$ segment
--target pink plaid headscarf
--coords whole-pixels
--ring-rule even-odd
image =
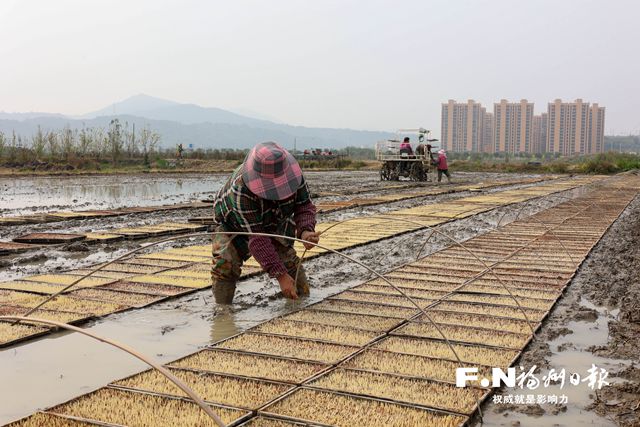
[[[261,198],[269,200],[283,200],[293,195],[298,189],[302,183],[303,177],[301,169],[295,158],[286,150],[274,142],[264,142],[256,145],[248,154],[243,164],[242,171],[243,180],[251,192]]]

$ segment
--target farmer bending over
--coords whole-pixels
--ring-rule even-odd
[[[217,194],[214,204],[214,216],[217,231],[267,233],[300,238],[315,243],[319,243],[319,235],[315,232],[316,218],[316,209],[310,198],[309,190],[299,165],[293,156],[274,142],[259,143],[249,152],[242,165],[238,167]],[[284,296],[293,299],[309,293],[309,285],[304,271],[301,266],[296,284],[294,278],[300,261],[293,247],[294,241],[289,239],[240,235],[214,235],[212,252],[213,256],[212,275],[214,296],[218,304],[232,304],[237,281],[241,274],[241,265],[252,255],[270,276],[277,279]],[[306,249],[311,249],[314,245],[305,243]]]

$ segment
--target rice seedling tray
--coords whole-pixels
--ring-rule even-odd
[[[333,366],[326,363],[303,361],[297,359],[278,356],[270,356],[218,348],[202,349],[196,353],[186,356],[171,363],[168,365],[179,369],[220,374],[227,374],[242,378],[258,379],[298,385],[303,383],[323,372]]]
[[[417,308],[413,309],[404,307],[387,306],[379,304],[364,302],[354,302],[346,300],[336,300],[326,299],[310,306],[315,310],[331,311],[334,312],[356,314],[375,315],[391,317],[401,319],[409,318],[419,312]]]
[[[112,290],[122,292],[129,292],[141,294],[160,296],[176,296],[193,292],[193,289],[175,286],[149,283],[143,283],[124,281],[120,281],[94,288],[97,289],[101,289]]]
[[[135,276],[128,279],[131,282],[146,283],[159,284],[183,287],[184,288],[192,288],[196,289],[211,286],[211,277],[204,279],[185,277],[170,276],[150,275],[144,275],[140,276]]]
[[[414,338],[395,336],[389,336],[373,344],[371,348],[390,351],[396,353],[432,357],[457,362],[457,360],[451,349],[445,342],[426,338]],[[499,349],[484,346],[476,344],[453,343],[452,346],[460,358],[462,362],[480,365],[503,366],[511,366],[519,356],[520,352],[515,350]]]
[[[182,427],[199,427],[214,424],[207,414],[196,404],[192,401],[183,397],[161,396],[146,392],[119,389],[111,387],[105,387],[84,395],[69,400],[46,410],[45,412],[69,417],[73,417],[77,420],[92,423],[101,422],[120,426],[135,425],[178,425]],[[253,412],[220,404],[208,404],[219,417],[229,426],[234,426],[250,418]]]
[[[450,325],[440,323],[436,323],[438,327],[450,342],[454,342],[466,344],[480,344],[487,347],[501,348],[513,350],[521,350],[529,343],[532,337],[531,333],[527,334],[523,334],[489,329],[470,326]],[[440,333],[432,323],[428,322],[409,322],[390,332],[390,335],[418,338],[428,338],[436,340],[445,341],[444,337]]]
[[[118,304],[119,305],[136,308],[140,308],[158,302],[166,297],[160,297],[147,294],[130,292],[120,292],[120,291],[104,289],[101,287],[99,288],[86,288],[72,291],[67,295],[84,299]]]
[[[357,346],[363,346],[384,336],[383,334],[353,327],[322,325],[315,323],[281,318],[277,318],[263,323],[251,328],[251,332],[256,333],[278,336],[312,339],[316,341]]]
[[[137,274],[133,273],[129,273],[109,271],[100,270],[96,271],[95,269],[88,268],[86,269],[80,269],[68,271],[65,272],[66,275],[83,276],[90,274],[91,277],[104,278],[112,279],[117,280],[126,279]]]
[[[401,292],[400,292],[393,287],[388,285],[387,286],[381,285],[372,285],[368,283],[365,283],[351,288],[349,290],[364,293],[370,293],[380,295],[387,295],[402,296]],[[440,298],[448,293],[447,291],[443,291],[427,290],[418,288],[404,287],[400,287],[401,291],[413,298],[432,300],[435,300]]]
[[[342,325],[375,332],[384,332],[390,330],[404,322],[404,320],[399,318],[391,318],[383,316],[373,315],[343,313],[329,311],[315,310],[312,306],[283,316],[282,319],[302,321],[321,325],[338,326]]]
[[[411,301],[410,299],[401,294],[395,295],[384,294],[380,293],[362,292],[351,290],[347,290],[334,295],[332,295],[327,299],[331,300],[359,302],[371,303],[394,307],[417,308]],[[422,307],[428,306],[435,300],[415,297],[410,298]]]
[[[65,287],[65,285],[31,281],[23,280],[15,280],[11,281],[5,282],[0,282],[0,289],[8,290],[12,290],[31,293],[43,295],[42,294],[48,295],[56,293]]]
[[[36,413],[6,425],[5,427],[90,427],[94,426],[111,427],[123,427],[120,425],[87,420],[80,418],[46,412],[36,412]]]
[[[503,286],[497,285],[484,285],[471,282],[458,289],[457,292],[461,294],[467,293],[506,296],[510,293],[518,297],[536,298],[537,299],[549,301],[554,301],[558,299],[562,292],[555,290],[531,289],[516,287],[508,287],[508,292]]]
[[[288,420],[288,419],[269,416],[260,415],[250,419],[239,425],[238,427],[333,427],[326,424],[312,423]]]
[[[313,425],[317,423],[339,427],[382,425],[393,427],[407,426],[436,427],[462,427],[469,421],[468,417],[437,410],[428,410],[408,404],[394,403],[386,400],[374,398],[366,398],[341,392],[319,390],[307,387],[301,387],[281,397],[268,406],[258,411],[258,415],[280,418],[294,422]]]
[[[218,404],[253,411],[269,403],[284,393],[295,388],[295,384],[277,382],[269,380],[262,380],[225,374],[213,373],[175,368],[168,368],[172,373],[186,384],[207,403]],[[141,391],[162,397],[188,397],[178,387],[156,370],[150,369],[110,384],[109,387],[119,389],[134,391]]]
[[[460,285],[457,283],[433,282],[413,279],[409,280],[400,278],[389,277],[388,275],[384,277],[395,286],[402,288],[431,291],[438,291],[447,292],[455,289]],[[363,283],[363,285],[372,286],[378,286],[389,287],[390,285],[384,279],[376,278]]]
[[[11,346],[35,338],[48,334],[51,329],[46,327],[23,324],[12,325],[12,322],[0,321],[0,348]]]
[[[514,306],[510,306],[493,304],[474,302],[458,302],[446,301],[439,301],[428,309],[439,311],[440,310],[467,313],[488,314],[497,317],[503,317],[524,320],[537,323],[541,322],[550,313],[546,310],[539,310]]]
[[[469,363],[460,363],[443,359],[416,355],[404,354],[369,348],[364,348],[338,366],[356,370],[387,373],[409,378],[426,379],[455,385],[456,369],[462,367],[470,367]],[[491,373],[492,366],[477,365],[479,378],[488,377]],[[478,380],[473,386],[480,387]]]
[[[21,280],[48,283],[56,285],[64,285],[66,286],[78,281],[74,286],[83,287],[90,287],[103,285],[117,281],[114,279],[87,277],[77,281],[81,278],[78,276],[61,273],[59,274],[45,274],[25,277]]]
[[[457,291],[442,299],[445,301],[452,301],[470,303],[479,303],[497,305],[509,307],[516,307],[520,306],[526,309],[533,309],[537,310],[548,311],[553,304],[554,300],[524,297],[520,296],[505,294],[507,295],[486,294],[467,292],[461,292]]]
[[[480,401],[488,395],[488,390],[473,387],[459,388],[452,384],[424,379],[364,370],[354,370],[342,368],[336,368],[309,382],[305,387],[336,392],[342,392],[368,398],[381,399],[393,403],[409,404],[428,410],[439,410],[461,415],[468,416],[475,412]]]
[[[96,268],[104,266],[100,271],[109,272],[121,272],[123,273],[140,275],[145,274],[154,274],[163,271],[167,269],[167,267],[162,267],[132,264],[124,262],[117,262],[112,264],[107,265],[101,264],[94,266]]]
[[[87,317],[85,313],[70,312],[57,310],[39,309],[29,315],[31,317],[55,321],[72,324],[91,319],[91,317]],[[0,316],[24,316],[30,309],[30,307],[5,305],[0,305]],[[51,329],[56,329],[56,328],[48,325],[44,326],[40,323],[29,321],[22,321],[23,324],[32,324],[36,326],[40,326]]]
[[[334,364],[339,362],[359,349],[358,347],[316,341],[307,339],[283,337],[263,334],[257,334],[249,332],[245,332],[224,339],[212,344],[210,348],[217,348],[228,349],[253,354],[286,357],[295,360],[317,362],[329,364]]]
[[[144,266],[156,267],[165,269],[174,268],[186,267],[192,264],[192,262],[176,261],[166,260],[152,259],[137,257],[123,261],[124,264],[130,264]]]
[[[483,328],[523,334],[530,334],[532,327],[535,332],[542,323],[528,322],[523,319],[514,319],[482,314],[470,313],[463,313],[455,311],[435,311],[429,310],[428,313],[430,318],[437,323],[464,326],[471,326]],[[431,323],[422,313],[420,313],[408,321],[414,322]],[[479,325],[487,325],[485,326],[477,326]]]
[[[13,238],[13,241],[20,243],[43,244],[64,244],[84,240],[85,236],[81,234],[57,233],[32,233]]]

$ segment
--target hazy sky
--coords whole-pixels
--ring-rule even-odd
[[[535,102],[536,114],[546,109],[547,102],[559,97],[570,101],[578,97],[607,107],[606,133],[626,133],[640,129],[640,1],[534,0],[456,1],[294,0],[242,1],[0,0],[0,111],[40,111],[80,114],[98,109],[137,93],[208,106],[253,110],[291,124],[385,130],[421,126],[433,129],[439,136],[441,103],[449,99],[477,99],[490,108],[500,98],[515,100],[526,98]]]

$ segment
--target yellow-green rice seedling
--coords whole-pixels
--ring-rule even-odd
[[[484,314],[539,322],[543,319],[546,314],[546,311],[528,309],[524,308],[513,307],[495,306],[483,304],[473,304],[450,302],[443,301],[437,304],[432,310],[443,310],[466,313]]]
[[[198,406],[192,402],[127,391],[104,388],[51,409],[50,412],[58,413],[103,422],[129,426],[156,426],[165,425],[172,426],[199,427],[213,424],[211,418]],[[227,425],[248,413],[244,410],[227,408],[213,407],[213,410]]]
[[[486,330],[454,325],[448,325],[438,324],[440,330],[449,340],[497,346],[518,349],[522,348],[527,342],[530,335],[524,334],[509,333],[497,330]],[[433,324],[420,322],[411,322],[396,329],[395,334],[440,339],[444,339],[440,333]]]
[[[335,342],[341,344],[361,346],[366,344],[371,341],[379,335],[379,333],[347,327],[337,326],[322,325],[311,323],[281,319],[274,319],[274,320],[261,324],[251,330],[257,332],[283,335],[304,338]]]
[[[377,304],[371,304],[342,300],[325,300],[313,306],[313,308],[319,310],[325,310],[342,312],[347,313],[385,316],[399,318],[406,318],[410,317],[418,312],[418,308],[414,309],[406,307],[400,307],[388,306]]]
[[[293,338],[269,336],[248,333],[244,333],[216,345],[216,347],[280,356],[288,357],[325,363],[335,363],[357,350],[357,347],[318,342]]]
[[[387,427],[408,427],[412,426],[429,427],[457,427],[468,419],[462,416],[445,414],[376,400],[362,398],[315,390],[299,389],[284,399],[269,406],[264,410],[267,412],[340,427],[383,425]]]
[[[481,314],[449,312],[429,311],[429,316],[434,322],[447,324],[467,326],[474,326],[501,331],[512,332],[524,334],[531,334],[531,328],[529,323],[523,320],[493,317]],[[424,315],[420,315],[416,320],[426,323],[431,323]],[[534,322],[531,326],[535,330],[538,324]]]
[[[111,291],[106,289],[98,288],[94,288],[90,289],[83,289],[72,291],[69,295],[81,298],[90,299],[95,299],[109,302],[124,306],[139,306],[146,305],[158,300],[158,297],[156,296],[126,292]]]
[[[447,360],[414,355],[408,355],[377,350],[368,349],[346,361],[342,366],[352,368],[384,372],[388,373],[432,379],[451,383],[455,383],[456,379],[456,368],[463,368],[474,367],[478,368],[478,377],[482,378],[491,376],[491,368],[481,365],[471,366],[467,363],[462,364]],[[474,383],[469,383],[479,387],[479,381]]]
[[[469,302],[496,304],[512,306],[517,306],[518,304],[522,307],[527,308],[531,308],[539,310],[549,310],[553,304],[553,301],[512,296],[507,295],[503,296],[493,295],[479,295],[463,293],[457,293],[447,297],[446,300],[454,301]]]
[[[267,379],[269,380],[299,383],[326,368],[327,365],[252,354],[226,351],[211,349],[203,350],[172,363],[171,366],[207,371]]]
[[[200,373],[171,369],[172,373],[181,380],[205,401],[237,407],[256,409],[291,389],[294,385],[290,385],[212,374]],[[187,396],[177,386],[156,370],[150,370],[116,382],[115,385],[164,394],[182,396]]]
[[[6,427],[94,427],[97,425],[62,417],[54,414],[52,414],[39,412],[26,418],[7,425]]]
[[[358,292],[347,290],[331,297],[331,299],[364,302],[368,302],[377,304],[401,307],[416,307],[407,297],[400,295],[399,296],[391,295],[376,294],[368,292]],[[413,300],[422,307],[425,307],[430,304],[433,300],[428,300],[412,297]]]
[[[302,321],[321,325],[344,326],[367,330],[377,332],[381,332],[390,330],[402,322],[402,319],[368,315],[330,312],[307,308],[303,310],[292,313],[283,317],[283,319]]]
[[[418,355],[437,358],[443,358],[455,361],[456,357],[447,343],[428,339],[411,338],[394,336],[381,340],[372,347],[379,349],[394,352]],[[520,352],[514,350],[496,349],[474,345],[451,344],[453,348],[460,358],[462,362],[490,366],[509,366],[511,362]]]
[[[310,383],[311,386],[332,390],[389,399],[396,401],[421,405],[466,414],[470,414],[474,409],[477,402],[487,391],[471,387],[459,388],[454,385],[426,380],[406,378],[388,374],[358,371],[343,369],[337,369],[323,375]]]
[[[410,297],[428,299],[432,300],[441,298],[442,296],[446,295],[447,291],[439,291],[402,287],[401,290]],[[362,292],[381,293],[398,296],[403,294],[391,286],[381,286],[365,283],[365,284],[356,286],[351,290]]]

